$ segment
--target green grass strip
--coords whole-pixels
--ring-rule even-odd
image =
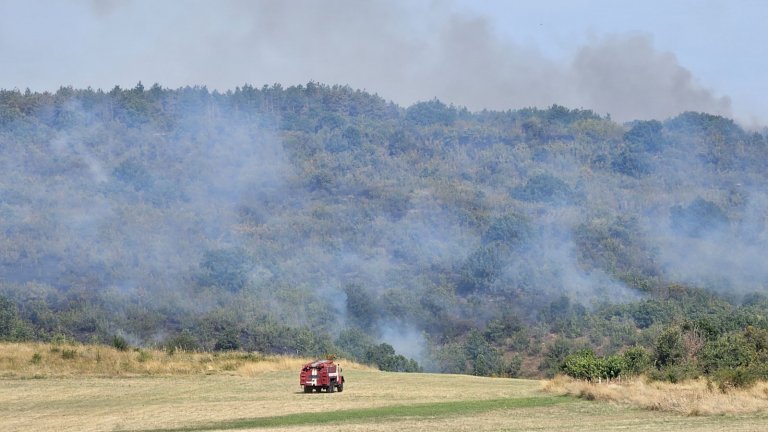
[[[353,409],[314,413],[300,413],[277,416],[242,419],[177,428],[148,430],[144,432],[188,432],[214,430],[231,430],[251,428],[263,428],[344,422],[362,422],[374,420],[384,420],[402,418],[436,418],[499,410],[538,407],[548,406],[575,400],[574,398],[565,396],[514,398],[483,400],[459,401]]]

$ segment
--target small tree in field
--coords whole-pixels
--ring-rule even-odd
[[[573,354],[567,356],[564,361],[561,368],[565,374],[574,378],[589,381],[593,381],[604,376],[606,368],[606,362],[604,358],[597,357],[591,349],[582,349]]]

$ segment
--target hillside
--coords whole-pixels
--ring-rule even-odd
[[[55,337],[108,343],[117,336],[139,346],[171,346],[207,350],[239,349],[313,356],[334,352],[390,370],[426,370],[483,375],[531,376],[554,373],[568,354],[588,346],[604,356],[643,346],[656,366],[711,373],[723,366],[697,362],[725,346],[740,345],[744,355],[725,366],[765,369],[768,346],[761,343],[768,326],[767,212],[768,142],[763,134],[745,131],[728,118],[687,111],[673,118],[620,124],[588,110],[561,107],[473,112],[433,100],[402,108],[368,92],[310,82],[304,86],[246,86],[222,93],[199,87],[172,90],[160,87],[102,90],[62,88],[54,94],[0,90],[0,228],[4,234],[0,255],[0,340],[50,340]],[[667,357],[659,343],[675,348]]]

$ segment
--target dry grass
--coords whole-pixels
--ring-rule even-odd
[[[704,415],[735,415],[768,411],[768,383],[759,383],[748,389],[733,389],[723,392],[710,382],[701,379],[682,383],[650,382],[642,377],[620,383],[590,383],[563,376],[559,376],[544,383],[544,390],[550,393],[576,396],[584,399],[614,402],[656,411],[663,411],[695,416]]]
[[[256,353],[235,352],[217,353],[179,352],[171,353],[160,350],[136,350],[120,351],[114,348],[100,345],[25,343],[0,343],[0,378],[94,377],[147,376],[218,374],[227,374],[251,377],[268,372],[281,371],[296,371],[310,359],[285,356],[267,356]],[[340,361],[346,369],[363,370],[372,370],[368,366],[346,361]]]
[[[307,359],[240,353],[219,354],[189,353],[168,354],[162,351],[118,351],[106,346],[31,344],[0,344],[0,431],[112,431],[117,430],[148,431],[157,429],[207,425],[225,425],[232,421],[280,416],[305,416],[309,413],[373,409],[388,412],[403,406],[512,399],[553,399],[540,391],[540,381],[450,375],[385,373],[344,361],[346,384],[344,393],[304,394],[298,383],[298,369]],[[555,405],[470,411],[457,415],[446,412],[378,418],[374,416],[343,420],[339,423],[305,424],[270,429],[323,432],[354,431],[420,431],[427,430],[483,432],[544,430],[581,431],[587,424],[590,431],[636,430],[701,432],[708,431],[764,431],[768,412],[721,416],[680,416],[676,410],[653,411],[631,408],[640,404],[597,403],[567,399]],[[576,390],[565,390],[567,382],[549,385],[549,391],[578,394]],[[655,392],[670,393],[669,389],[661,388]],[[765,392],[765,385],[752,390]]]
[[[427,374],[403,374],[345,369],[346,386],[344,392],[331,394],[321,393],[304,394],[298,383],[298,370],[260,373],[253,378],[229,374],[92,378],[0,379],[0,430],[29,431],[49,430],[66,431],[149,430],[228,421],[236,419],[291,415],[312,412],[323,412],[436,402],[524,397],[538,394],[538,381],[528,381]],[[338,425],[326,424],[326,430],[340,430]],[[371,426],[376,423],[375,419],[362,423]]]
[[[134,431],[222,424],[235,420],[384,407],[462,401],[497,400],[503,398],[552,398],[541,393],[539,381],[428,374],[398,374],[349,368],[344,370],[348,382],[343,393],[304,394],[298,384],[298,370],[256,373],[252,378],[233,373],[140,376],[47,378],[43,379],[0,379],[0,431],[29,431],[52,430],[64,432],[129,430]],[[739,416],[682,416],[674,413],[635,409],[618,404],[587,402],[573,399],[558,405],[473,412],[456,415],[447,414],[349,420],[338,423],[310,424],[271,428],[277,430],[327,432],[350,431],[413,431],[436,430],[449,432],[466,431],[476,432],[552,430],[577,432],[587,429],[594,432],[622,430],[663,432],[764,431],[768,419],[765,413]],[[264,430],[244,427],[236,430]]]

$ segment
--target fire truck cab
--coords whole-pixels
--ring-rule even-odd
[[[300,373],[300,383],[305,393],[311,393],[313,390],[319,392],[324,389],[327,393],[332,393],[337,390],[342,393],[344,386],[344,378],[342,374],[342,369],[340,365],[335,364],[333,360],[318,360],[304,365]]]

